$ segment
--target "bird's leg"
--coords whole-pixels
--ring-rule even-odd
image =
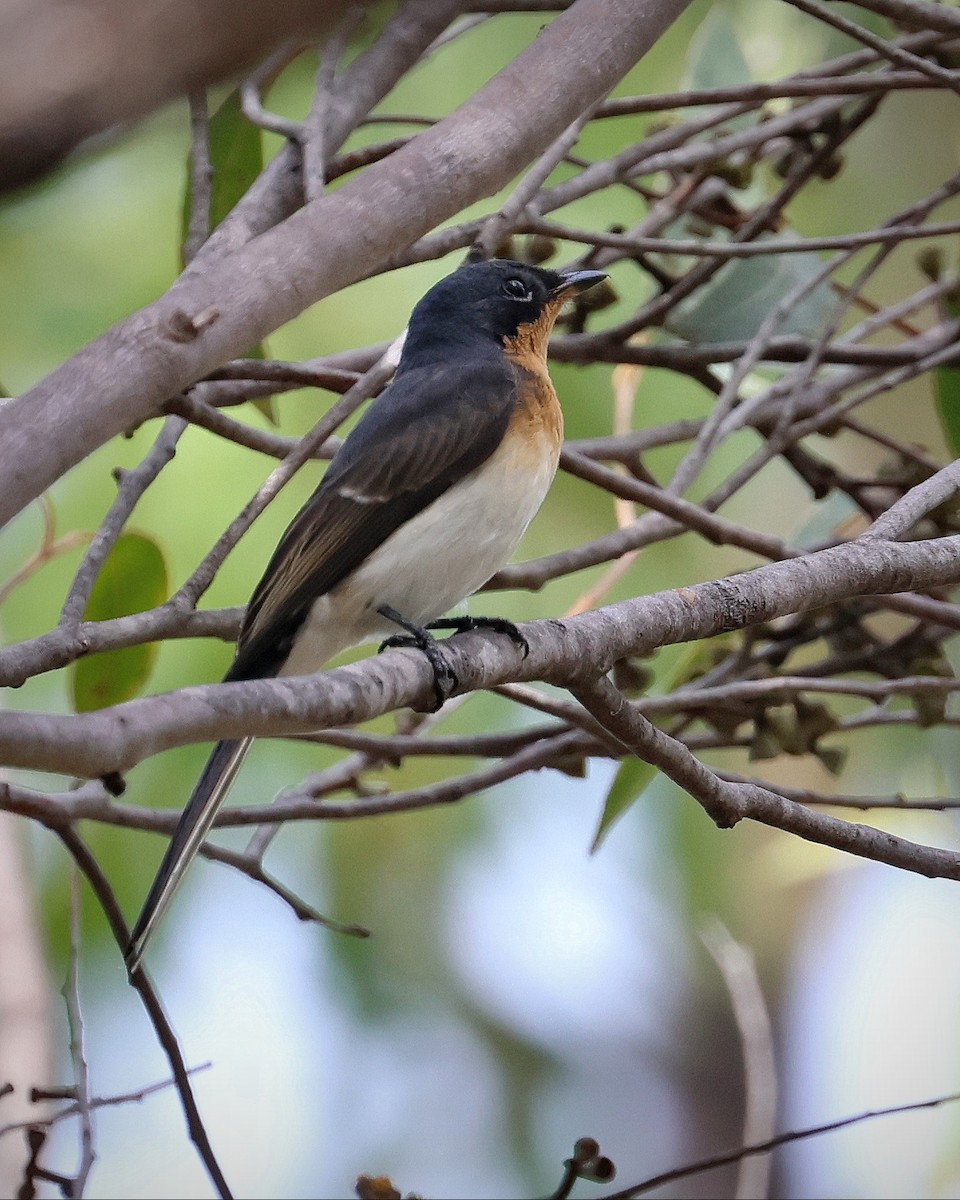
[[[427,629],[449,628],[461,633],[478,629],[487,629],[507,635],[522,652],[522,657],[526,658],[529,652],[529,643],[514,623],[504,618],[476,616],[459,616],[439,619],[428,624]]]
[[[439,710],[450,693],[459,681],[443,654],[439,644],[426,629],[408,620],[391,607],[384,605],[377,609],[378,614],[407,631],[406,635],[396,635],[387,639],[380,644],[379,651],[392,647],[404,646],[417,648],[425,655],[433,671],[435,696],[437,701],[434,711]]]

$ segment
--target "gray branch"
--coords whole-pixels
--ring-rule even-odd
[[[946,586],[960,581],[960,537],[956,536],[904,544],[863,539],[718,580],[628,600],[567,620],[544,620],[521,626],[531,650],[524,660],[509,638],[472,632],[452,639],[447,652],[463,693],[514,681],[544,680],[564,686],[597,677],[628,656],[647,654],[659,646],[705,638],[856,597]],[[357,723],[403,707],[427,709],[433,704],[433,676],[425,657],[405,648],[314,676],[192,687],[92,713],[73,716],[0,712],[0,761],[8,766],[57,771],[87,778],[125,771],[145,758],[178,745],[234,737],[306,733],[317,728]]]

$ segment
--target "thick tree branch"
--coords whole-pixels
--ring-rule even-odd
[[[319,39],[339,20],[346,6],[366,7],[366,0],[140,0],[132,5],[125,0],[73,0],[69,5],[52,0],[9,0],[0,11],[0,188],[23,184],[54,165],[83,140],[92,135],[139,119],[153,108],[198,87],[206,86],[249,66],[293,34]]]
[[[545,680],[568,686],[579,678],[594,678],[628,655],[648,654],[659,646],[704,638],[856,597],[960,583],[960,535],[927,541],[898,544],[869,539],[837,546],[799,558],[773,563],[739,575],[629,600],[574,618],[536,622],[521,627],[531,649],[523,661],[509,638],[471,632],[452,639],[446,649],[463,693],[516,680]],[[395,650],[367,661],[308,677],[201,686],[135,701],[98,712],[71,716],[0,712],[0,762],[11,766],[56,771],[87,777],[125,771],[144,758],[174,746],[228,737],[306,733],[312,729],[356,723],[405,706],[426,709],[433,704],[433,675],[423,656],[413,650]]]
[[[0,474],[0,525],[100,444],[158,413],[164,402],[222,363],[239,355],[312,303],[361,278],[471,202],[496,192],[536,157],[589,106],[603,97],[649,48],[688,3],[683,0],[580,0],[548,26],[533,44],[455,112],[335,192],[321,197],[234,253],[204,266],[193,265],[161,300],[124,321],[84,349],[27,394],[0,409],[0,441],[6,450]],[[53,426],[61,431],[57,440],[46,435]]]

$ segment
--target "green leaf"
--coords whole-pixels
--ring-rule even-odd
[[[697,91],[711,88],[741,85],[751,80],[751,72],[735,29],[731,10],[714,4],[709,10],[690,40],[682,87],[686,90]]]
[[[606,798],[602,814],[590,850],[594,854],[599,848],[610,829],[641,795],[656,776],[656,768],[644,760],[631,756],[621,763]]]
[[[862,510],[850,496],[833,489],[829,494],[817,503],[808,517],[792,535],[793,545],[810,545],[837,537],[840,529],[855,517],[862,515]]]
[[[140,534],[126,533],[121,535],[105,562],[92,591],[84,616],[87,621],[103,621],[147,610],[163,602],[167,593],[167,573],[161,549],[151,538]],[[157,651],[156,643],[109,651],[78,660],[72,667],[72,687],[74,708],[79,712],[89,711],[125,701],[140,692],[149,677]]]
[[[953,366],[940,366],[935,372],[936,403],[940,420],[950,452],[956,457],[960,457],[960,368]],[[960,313],[960,302],[948,301],[946,307],[950,316],[956,318]]]
[[[773,254],[728,262],[708,282],[675,308],[664,324],[669,331],[694,343],[750,340],[770,313],[795,287],[813,279],[822,267],[822,260],[814,255]],[[836,301],[828,282],[820,282],[795,305],[774,332],[778,335],[813,336],[818,332]],[[777,237],[762,239],[775,242]]]
[[[960,457],[960,368],[949,366],[942,366],[936,370],[936,393],[937,409],[950,452],[954,457]]]
[[[641,759],[630,757],[621,763],[606,798],[603,811],[589,853],[596,853],[612,827],[640,796],[657,775],[657,769]],[[710,652],[706,651],[702,643],[663,647],[658,653],[654,664],[655,686],[651,689],[654,694],[669,694],[682,682],[687,682],[716,663],[704,661],[705,655],[719,650],[722,655],[727,650],[727,638],[714,638]]]
[[[835,776],[841,773],[848,759],[849,753],[847,748],[836,746],[817,746],[814,751],[817,757],[828,771]]]
[[[279,425],[275,405],[275,395],[268,395],[250,401],[253,407],[257,409],[273,427]],[[264,361],[268,356],[265,342],[261,342],[252,348],[247,357]]]
[[[278,426],[278,421],[274,401],[275,397],[271,395],[251,400],[250,402],[267,420],[272,426]]]
[[[257,178],[263,169],[263,155],[261,130],[243,115],[239,89],[229,94],[209,120],[209,155],[212,175],[211,182],[210,226],[213,230],[228,214]],[[182,242],[186,240],[193,200],[191,164],[188,160],[182,222]]]

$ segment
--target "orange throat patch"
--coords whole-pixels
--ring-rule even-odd
[[[542,448],[546,442],[558,456],[563,437],[563,412],[547,369],[547,345],[553,326],[566,298],[562,295],[546,306],[538,319],[521,326],[514,337],[504,338],[504,350],[517,371],[517,404],[510,422],[510,433],[528,443]]]

